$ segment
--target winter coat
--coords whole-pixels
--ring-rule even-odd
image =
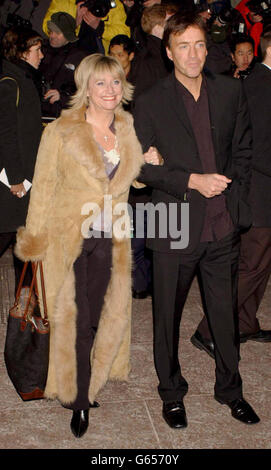
[[[42,116],[59,117],[62,109],[67,107],[71,97],[75,93],[76,89],[74,81],[74,72],[81,61],[87,54],[86,52],[77,47],[77,43],[69,43],[61,47],[53,48],[47,42],[43,47],[43,51],[44,57],[40,65],[39,69],[45,80],[45,84],[47,88],[44,93],[50,89],[57,89],[60,94],[60,99],[51,105],[49,99],[45,100],[43,99],[41,104],[42,110]]]
[[[120,156],[120,164],[112,180],[106,176],[103,160],[99,148],[94,139],[91,125],[84,120],[85,109],[64,111],[60,118],[49,124],[45,129],[39,150],[26,226],[19,229],[17,237],[16,254],[23,260],[43,260],[47,300],[48,315],[50,322],[50,352],[48,376],[45,394],[47,398],[58,398],[62,403],[67,404],[74,401],[77,394],[75,341],[76,343],[76,323],[75,284],[73,265],[81,251],[83,238],[81,231],[82,224],[86,219],[83,208],[86,202],[97,203],[102,209],[104,195],[112,195],[112,206],[127,201],[130,185],[137,176],[143,161],[141,147],[136,137],[131,116],[120,108],[116,113],[114,123]],[[131,266],[130,237],[119,234],[113,235],[112,269],[110,282],[105,297],[95,341],[91,355],[91,376],[89,392],[89,399],[92,403],[96,395],[108,379],[127,380],[129,371],[130,318],[131,312]],[[122,220],[123,215],[113,217],[113,221]]]
[[[40,100],[37,89],[33,81],[35,69],[25,62],[21,61],[16,65],[4,59],[1,78],[10,77],[15,80],[4,80],[0,81],[0,106],[1,110],[0,121],[0,172],[5,168],[8,180],[11,185],[21,183],[26,179],[32,181],[38,148],[42,131]],[[19,226],[25,223],[29,199],[29,192],[22,198],[18,198],[11,193],[9,188],[0,182],[0,233],[15,232]],[[17,92],[18,94],[18,104],[17,101]]]

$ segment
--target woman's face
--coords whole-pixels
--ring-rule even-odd
[[[90,109],[95,107],[95,110],[114,111],[121,101],[123,96],[123,89],[121,79],[114,76],[109,72],[105,72],[99,76],[95,78],[91,77],[89,81],[87,92],[89,99],[89,103]]]
[[[41,44],[40,42],[35,45],[31,46],[29,50],[23,53],[22,58],[24,60],[36,69],[38,69],[41,61],[44,56],[41,50]]]

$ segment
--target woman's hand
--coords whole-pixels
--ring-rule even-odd
[[[22,183],[15,185],[11,185],[10,191],[11,191],[13,195],[17,196],[18,198],[22,198],[26,193],[26,191],[24,187],[23,183]]]
[[[145,163],[148,163],[154,165],[163,165],[164,163],[164,161],[161,155],[155,147],[150,147],[147,152],[144,153],[144,157]]]

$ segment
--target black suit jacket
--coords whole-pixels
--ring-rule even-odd
[[[252,173],[250,197],[253,219],[253,226],[260,227],[271,227],[271,70],[264,65],[257,63],[249,76],[244,81],[244,87],[247,97],[252,126],[253,143],[252,150]]]
[[[176,88],[174,73],[159,81],[156,85],[139,97],[136,102],[134,115],[136,132],[145,152],[151,145],[156,147],[164,158],[164,166],[156,166],[145,164],[138,180],[153,187],[152,200],[154,204],[162,202],[169,208],[170,203],[177,203],[177,212],[180,219],[181,208],[180,204],[186,200],[188,179],[191,173],[199,173],[203,172],[195,137],[184,105],[177,105],[180,101]],[[234,180],[225,192],[228,209],[236,228],[242,228],[249,227],[251,223],[251,214],[248,197],[250,177],[251,141],[250,123],[247,104],[240,81],[220,75],[214,75],[206,72],[206,78],[209,103],[211,125],[217,168],[217,172],[225,175]],[[206,200],[198,191],[193,190],[189,192],[189,243],[186,249],[181,249],[184,254],[193,251],[199,242],[204,219]],[[158,234],[158,221],[156,217],[156,226],[155,237],[148,240],[148,245],[151,249],[164,252],[171,251],[171,242],[175,239],[170,235],[168,224],[167,237],[161,238]]]

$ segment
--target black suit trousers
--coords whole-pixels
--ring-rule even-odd
[[[215,389],[215,395],[225,401],[231,401],[242,396],[242,383],[238,368],[239,358],[239,344],[236,320],[237,314],[237,278],[240,237],[236,231],[219,241],[200,243],[192,254],[169,253],[153,252],[153,270],[154,290],[153,301],[154,323],[154,355],[155,365],[159,381],[158,391],[162,400],[168,402],[183,398],[188,389],[188,384],[182,374],[178,356],[180,323],[183,309],[189,290],[197,269],[201,274],[208,314],[208,321],[215,345],[216,376]]]
[[[251,227],[249,230],[241,235],[241,245],[239,263],[238,298],[238,309],[239,331],[244,334],[252,334],[257,333],[260,329],[260,324],[256,316],[265,292],[271,272],[271,227]],[[211,335],[208,324],[204,316],[197,328],[204,338],[211,339]]]

